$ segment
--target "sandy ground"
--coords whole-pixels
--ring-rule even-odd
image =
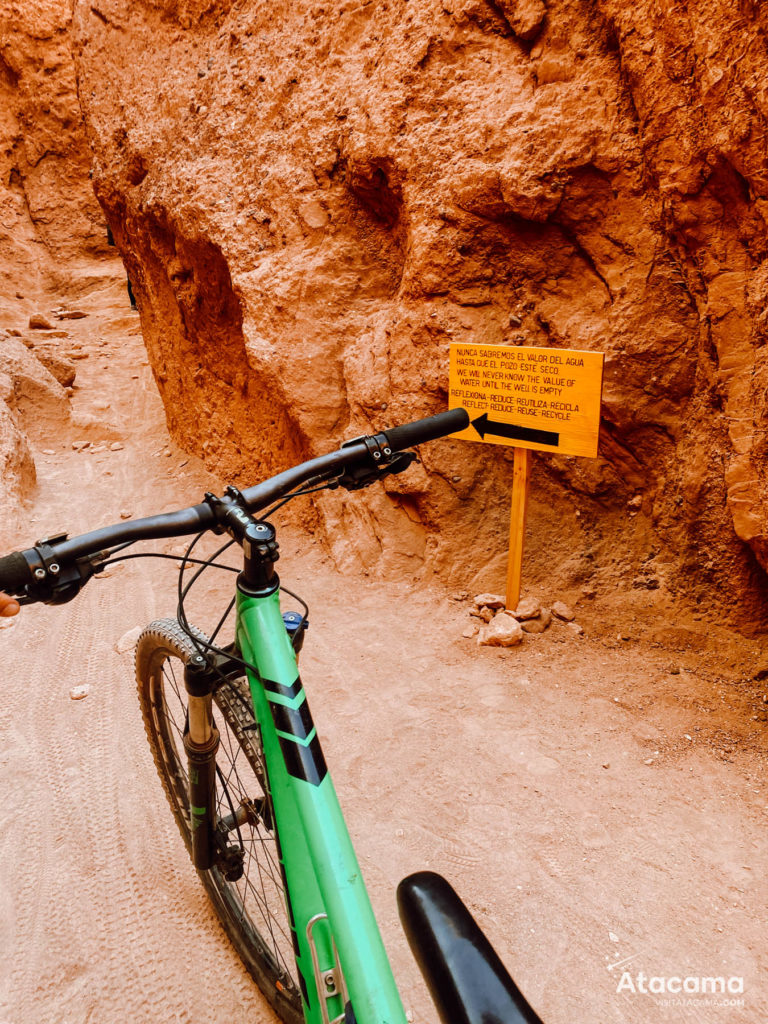
[[[764,656],[760,645],[704,621],[649,622],[618,633],[593,600],[577,610],[587,634],[580,639],[561,626],[508,652],[482,648],[461,636],[469,605],[445,590],[335,573],[315,541],[291,528],[282,537],[281,577],[309,601],[311,626],[302,659],[307,690],[407,1007],[414,1022],[436,1020],[397,920],[394,889],[403,874],[427,866],[446,875],[466,900],[546,1024],[763,1023],[768,1019],[768,955],[765,950],[768,793],[764,779],[768,682],[753,680]],[[106,1024],[181,1021],[217,1024],[274,1020],[210,913],[156,779],[134,695],[132,652],[117,650],[125,633],[175,609],[172,563],[130,562],[62,608],[32,607],[0,631],[6,702],[0,732],[3,794],[0,816],[0,1024]],[[66,327],[92,354],[80,363],[72,410],[85,426],[68,425],[35,452],[40,484],[27,519],[4,531],[19,546],[62,528],[74,534],[117,519],[124,509],[138,516],[194,503],[213,482],[197,461],[171,445],[141,343],[139,317],[127,310],[120,274],[77,301],[89,316]],[[724,996],[668,996],[617,989],[623,972],[661,977],[743,978],[743,992]],[[225,591],[218,583],[194,601],[201,626],[209,625]],[[77,439],[123,441],[119,451],[73,452]],[[86,700],[69,699],[72,687],[88,684]]]

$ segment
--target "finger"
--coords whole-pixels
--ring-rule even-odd
[[[0,616],[5,617],[10,617],[19,613],[20,609],[19,603],[15,600],[9,598],[0,608]]]

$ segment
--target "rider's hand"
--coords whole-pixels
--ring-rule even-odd
[[[20,606],[16,599],[0,591],[0,616],[5,617],[9,617],[17,614],[20,610]]]

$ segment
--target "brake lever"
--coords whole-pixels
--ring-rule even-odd
[[[39,603],[58,605],[68,602],[78,595],[85,585],[99,569],[109,552],[101,551],[91,556],[70,562],[60,562],[51,544],[63,538],[55,537],[39,541],[35,547],[23,552],[35,581],[25,585],[24,593],[17,598],[20,605]]]
[[[389,475],[401,473],[407,469],[416,459],[416,453],[408,451],[393,454],[388,462],[367,467],[364,466],[346,470],[338,479],[338,484],[349,491],[362,489]]]

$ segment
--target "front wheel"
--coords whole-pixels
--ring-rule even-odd
[[[239,956],[279,1017],[287,1024],[300,1024],[304,1021],[280,866],[258,726],[255,722],[247,680],[242,678],[224,681],[214,694],[214,714],[221,741],[216,757],[216,820],[227,826],[227,842],[243,851],[243,875],[237,881],[228,881],[217,866],[199,874],[213,905]],[[139,701],[153,758],[177,824],[189,852],[192,846],[187,762],[183,741],[187,720],[187,695],[184,684],[184,667],[198,652],[189,636],[175,619],[153,621],[140,635],[136,650],[136,670]]]

